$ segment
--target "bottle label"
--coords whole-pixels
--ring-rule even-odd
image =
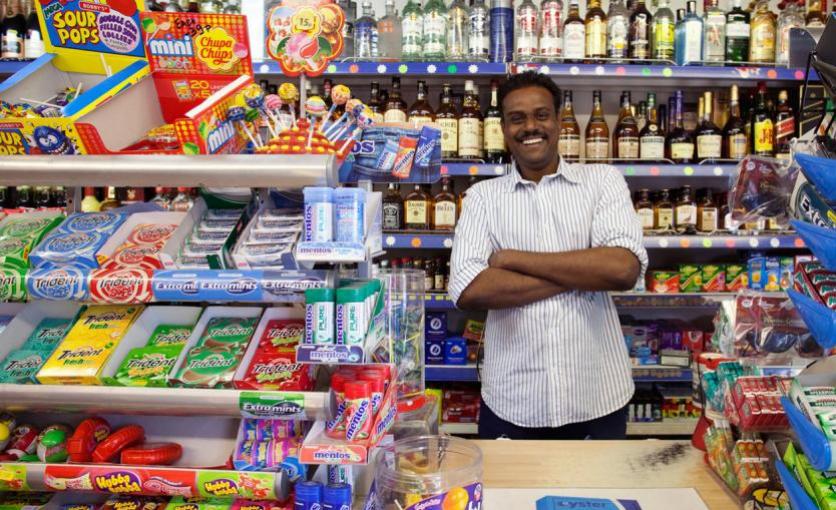
[[[25,42],[24,49],[24,54],[25,58],[35,59],[43,55],[45,51],[44,41],[42,40],[40,32],[34,31],[30,31]]]
[[[586,54],[591,57],[596,56],[605,56],[606,54],[607,39],[606,34],[606,25],[604,21],[600,19],[592,19],[586,23]]]
[[[2,58],[23,58],[23,45],[22,34],[13,29],[7,29],[2,41]]]
[[[704,54],[704,60],[714,62],[723,61],[725,49],[725,15],[721,13],[719,14],[711,14],[706,17],[705,22],[704,45],[705,43]]]
[[[665,18],[656,22],[654,33],[654,58],[659,59],[672,59],[674,55],[674,39],[675,27],[671,20]]]
[[[440,201],[435,204],[434,211],[434,217],[435,215],[434,223],[436,228],[451,228],[455,227],[456,219],[456,206],[454,202],[450,201]]]
[[[700,219],[698,226],[700,231],[705,232],[712,232],[718,229],[718,214],[716,208],[704,208],[701,212]]]
[[[458,120],[459,132],[459,156],[463,158],[477,158],[481,155],[482,139],[482,121],[476,118],[462,118]]]
[[[661,230],[670,230],[673,226],[673,209],[669,208],[659,208],[656,212],[656,222],[654,228]]]
[[[642,208],[637,210],[637,214],[640,220],[641,225],[643,230],[650,230],[654,228],[654,214],[652,208]]]
[[[632,158],[634,159],[639,157],[639,141],[638,137],[620,137],[618,140],[618,158]]]
[[[401,110],[396,108],[385,110],[384,119],[385,122],[407,122],[407,117],[406,113]]]
[[[756,153],[765,153],[772,152],[773,148],[774,127],[771,119],[765,119],[754,124],[754,130],[753,134],[754,140],[754,149]]]
[[[383,228],[389,230],[396,230],[401,228],[401,209],[399,205],[394,203],[383,203],[383,219],[382,217]]]
[[[623,16],[616,16],[608,20],[607,56],[613,58],[626,57],[628,49],[628,20]]]
[[[790,117],[776,122],[774,128],[776,141],[785,139],[790,138],[794,135],[795,127],[795,121],[794,117]]]
[[[502,130],[501,123],[501,119],[497,117],[489,117],[483,121],[484,131],[484,147],[486,152],[500,152],[505,150],[504,136]]]
[[[446,21],[444,16],[436,12],[425,13],[423,27],[423,56],[443,58],[445,54],[446,44]]]
[[[571,59],[583,59],[585,55],[585,26],[581,23],[573,23],[564,26],[564,57]]]
[[[736,38],[749,39],[750,33],[750,27],[748,23],[742,22],[734,22],[726,25],[726,38]]]
[[[528,57],[536,55],[538,51],[538,27],[537,12],[535,8],[522,8],[517,10],[515,36],[516,34],[516,55],[524,57]]]
[[[580,136],[575,134],[561,134],[558,140],[558,150],[559,154],[566,158],[580,158]]]
[[[694,62],[701,61],[703,51],[702,44],[702,24],[695,21],[685,22],[685,49],[684,62]]]
[[[659,160],[664,158],[664,153],[665,141],[663,136],[645,136],[640,139],[640,159]]]
[[[631,57],[641,59],[648,58],[650,42],[648,39],[648,19],[647,15],[642,13],[637,15],[631,24],[631,37],[630,39]]]
[[[729,152],[728,157],[732,159],[742,159],[747,155],[748,149],[748,141],[745,133],[738,133],[730,136],[728,140]]]
[[[516,49],[516,54],[520,57],[531,57],[537,55],[538,51],[538,40],[536,34],[529,34],[521,33],[517,36]]]
[[[404,56],[419,56],[422,54],[423,42],[423,28],[422,21],[416,14],[412,14],[402,19],[402,51]]]
[[[541,11],[541,22],[540,55],[545,56],[562,56],[562,23],[563,23],[561,10],[557,2],[549,2]]]
[[[457,119],[443,118],[436,121],[440,128],[441,132],[441,149],[443,153],[454,154],[458,152],[458,123]]]
[[[692,203],[687,205],[680,205],[676,207],[675,214],[676,226],[678,227],[690,225],[696,225],[696,208]]]
[[[409,122],[415,129],[419,129],[424,125],[432,123],[434,120],[430,117],[422,116],[413,116],[409,118]]]
[[[445,290],[444,282],[444,278],[443,274],[438,274],[437,272],[434,276],[434,290]]]
[[[752,61],[770,61],[774,59],[775,55],[775,27],[772,23],[766,22],[762,22],[753,25],[752,29],[750,51]]]
[[[670,150],[672,159],[692,159],[694,155],[695,148],[693,143],[683,142],[676,142],[671,144]]]
[[[428,208],[427,202],[423,200],[410,200],[405,202],[405,220],[408,225],[424,225],[428,224],[427,218]]]
[[[701,135],[697,137],[697,153],[699,158],[706,159],[718,159],[721,157],[722,147],[722,136],[718,134],[714,135]]]
[[[585,153],[587,159],[607,159],[609,155],[609,142],[606,138],[600,137],[593,137],[587,139],[585,144],[586,154]]]

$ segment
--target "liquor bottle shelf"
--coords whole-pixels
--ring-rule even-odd
[[[664,162],[642,163],[625,163],[613,160],[612,164],[627,178],[637,177],[662,178],[728,178],[736,172],[736,163],[724,161],[716,163],[706,162],[696,164],[672,164]],[[439,174],[451,176],[469,176],[490,177],[501,176],[510,171],[510,165],[470,162],[443,162]]]
[[[347,61],[335,61],[329,64],[325,71],[325,75],[356,76],[382,75],[439,76],[505,76],[509,70],[506,63],[476,62],[454,62],[428,61],[424,62],[360,61]],[[266,61],[259,63],[254,63],[253,68],[257,74],[283,74],[279,66],[275,61]]]
[[[782,249],[804,249],[805,245],[802,239],[795,235],[778,234],[774,235],[723,235],[701,236],[644,236],[644,246],[648,249],[755,249],[761,250]],[[391,249],[452,249],[454,236],[452,232],[383,232],[383,247]]]

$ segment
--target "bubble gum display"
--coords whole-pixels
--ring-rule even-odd
[[[29,266],[29,255],[32,250],[43,238],[46,234],[60,223],[64,218],[63,214],[52,212],[32,212],[19,215],[9,215],[0,222],[0,264],[25,268]]]
[[[127,215],[113,212],[99,212],[95,213],[75,213],[71,215],[57,228],[48,234],[30,255],[32,265],[39,266],[47,263],[58,264],[70,264],[93,268],[98,267],[97,253],[107,240],[108,236],[114,232],[125,220]]]
[[[98,417],[92,417],[84,420],[78,425],[68,441],[67,448],[70,462],[90,462],[92,459],[92,455],[99,443],[106,439],[111,432],[110,424],[102,418]]]
[[[286,391],[310,391],[313,387],[313,382],[310,376],[310,367],[296,362],[296,350],[292,347],[264,347],[260,345],[252,359],[243,380],[234,382],[237,389],[256,389]]]
[[[183,346],[188,340],[192,332],[193,328],[188,326],[160,324],[155,329],[148,341],[148,346]]]
[[[105,439],[98,443],[91,456],[93,463],[103,463],[112,461],[119,456],[122,450],[129,447],[140,443],[144,441],[145,435],[144,428],[138,425],[126,425],[108,435]]]
[[[51,425],[42,430],[38,436],[36,452],[38,459],[42,462],[57,463],[64,462],[68,457],[67,444],[70,434],[70,430],[66,425]]]
[[[83,311],[73,326],[37,374],[37,380],[43,384],[100,384],[99,377],[101,370],[130,326],[144,308],[140,306],[111,305],[109,306],[90,306]]]
[[[170,375],[178,359],[183,345],[153,345],[132,349],[125,357],[115,375],[115,381],[119,384],[125,386],[138,386],[161,387],[166,386]]]
[[[201,387],[205,388],[226,387],[232,383],[235,371],[243,356],[243,349],[232,350],[222,347],[215,348],[209,347],[195,347],[189,350],[182,367],[177,374],[176,379],[181,385],[188,387]]]
[[[121,451],[120,460],[122,464],[133,465],[170,465],[175,463],[182,455],[182,446],[176,443],[144,443],[137,446],[126,448]]]

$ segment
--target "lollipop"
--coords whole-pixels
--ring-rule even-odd
[[[351,91],[346,85],[338,84],[332,88],[331,93],[332,104],[323,122],[322,129],[324,131],[328,123],[328,119],[330,119],[338,106],[344,106],[351,96]]]
[[[354,142],[361,136],[363,129],[369,126],[373,123],[374,114],[366,105],[361,105],[361,111],[355,115],[357,126],[353,132],[340,148],[338,154],[343,155]]]
[[[355,98],[347,100],[345,107],[345,111],[341,117],[337,119],[334,123],[330,124],[328,128],[325,132],[326,136],[330,139],[334,139],[332,135],[346,126],[339,125],[348,120],[349,116],[353,116],[357,111],[357,105],[362,105],[361,101]]]
[[[346,122],[338,132],[328,137],[333,141],[339,140],[350,129],[352,124],[357,123],[361,114],[368,108],[361,102],[357,100],[357,103],[352,105],[347,104],[347,111],[354,120]]]
[[[305,102],[305,108],[308,116],[312,117],[310,124],[308,138],[306,146],[310,150],[314,131],[314,127],[316,123],[314,119],[322,119],[326,112],[326,106],[324,100],[318,96],[310,96]]]
[[[256,112],[265,116],[269,117],[265,107],[265,95],[263,90],[258,84],[252,84],[243,90],[242,94],[244,101],[248,107],[252,108]],[[266,122],[269,132],[270,130],[271,137],[275,138],[278,134],[270,122]]]
[[[281,84],[278,91],[278,94],[283,103],[288,105],[291,115],[292,122],[291,125],[296,126],[296,118],[294,104],[299,99],[299,93],[298,89],[294,84],[285,82]]]
[[[246,111],[244,107],[240,106],[230,106],[227,111],[227,120],[234,123],[236,122],[240,122],[240,126],[255,147],[259,147],[260,146],[249,129],[246,124]]]
[[[277,118],[275,113],[281,109],[283,103],[279,97],[275,94],[270,94],[265,97],[264,104],[265,108],[265,112],[275,125],[276,130],[285,129],[284,123],[281,122],[279,118]]]

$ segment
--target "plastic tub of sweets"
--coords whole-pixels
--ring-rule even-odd
[[[481,450],[473,443],[462,439],[445,436],[423,436],[399,440],[387,446],[378,449],[374,459],[375,484],[377,508],[385,510],[480,510],[482,506],[482,485],[483,463]]]

